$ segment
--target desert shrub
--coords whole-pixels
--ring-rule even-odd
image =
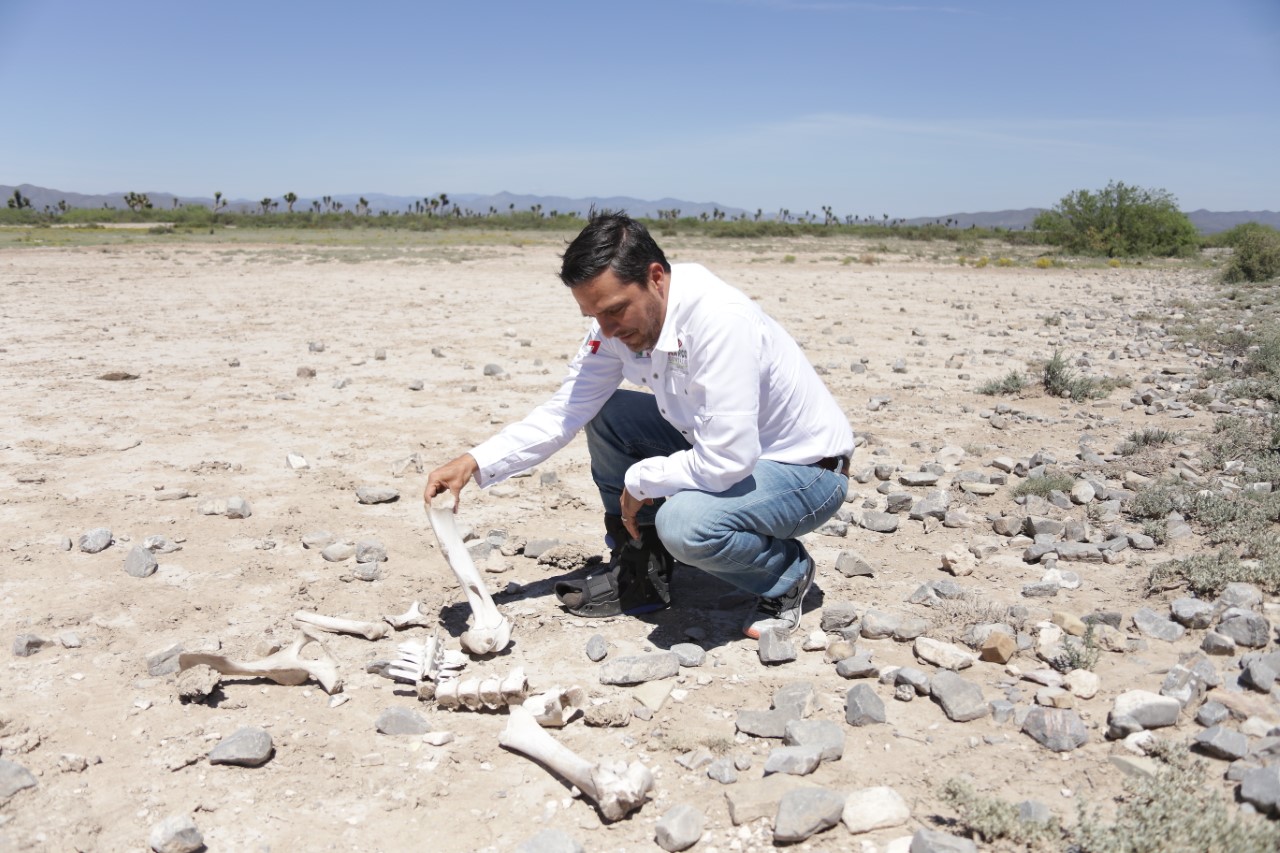
[[[1248,469],[1257,470],[1252,476],[1257,481],[1267,481],[1280,485],[1280,420],[1269,417],[1247,417],[1225,416],[1216,420],[1213,433],[1206,443],[1206,452],[1215,466],[1220,468],[1232,461],[1239,461]]]
[[[999,257],[996,262],[997,267],[1009,267],[1014,265],[1014,261],[1007,257]]]
[[[1181,436],[1181,432],[1155,427],[1148,427],[1130,434],[1120,449],[1121,455],[1132,455],[1143,448],[1156,447],[1172,443]]]
[[[860,255],[858,259],[859,263],[866,265],[874,265],[879,263],[879,259],[875,254],[865,253]]]
[[[1112,257],[1170,256],[1188,256],[1199,250],[1199,233],[1190,219],[1178,209],[1176,198],[1163,189],[1151,190],[1112,181],[1102,191],[1076,190],[1063,197],[1054,208],[1037,216],[1033,225],[1048,241],[1074,253]]]
[[[1233,252],[1222,274],[1223,281],[1230,283],[1241,282],[1265,282],[1280,276],[1280,233],[1277,229],[1264,226],[1259,226],[1243,233],[1233,245]]]
[[[946,781],[941,792],[941,799],[959,813],[962,821],[972,833],[977,835],[985,842],[989,843],[1001,840],[1021,845],[1049,847],[1059,841],[1062,834],[1056,818],[1043,822],[1021,820],[1017,806],[1002,799],[979,795],[969,783],[959,778],[951,778]]]
[[[1186,853],[1212,851],[1219,853],[1259,853],[1276,850],[1280,842],[1280,829],[1263,817],[1233,811],[1215,790],[1203,761],[1192,758],[1186,746],[1156,740],[1148,749],[1159,765],[1154,777],[1129,777],[1110,818],[1081,801],[1077,825],[1071,830],[1073,848],[1083,853]]]
[[[982,256],[975,261],[974,266],[977,268],[985,268],[990,262],[988,256]]]
[[[1147,576],[1148,594],[1183,587],[1200,597],[1209,598],[1217,596],[1230,583],[1242,582],[1255,584],[1269,594],[1280,592],[1280,559],[1242,559],[1229,547],[1210,554],[1196,554],[1185,558],[1172,560],[1156,565]]]
[[[785,254],[782,259],[782,263],[787,264],[791,264],[796,262],[796,256],[792,254]]]
[[[1035,266],[1039,269],[1047,269],[1053,266],[1052,260],[1046,257],[1039,257],[1035,262]]]
[[[1096,643],[1094,623],[1090,622],[1086,627],[1084,636],[1078,639],[1074,637],[1064,637],[1062,645],[1063,651],[1050,662],[1051,666],[1058,671],[1065,674],[1078,669],[1093,670],[1099,661],[1101,649]]]
[[[1171,487],[1163,483],[1152,483],[1138,490],[1127,506],[1128,513],[1136,519],[1164,519],[1173,511],[1185,511],[1191,500],[1183,490]]]
[[[1070,367],[1061,351],[1055,350],[1050,360],[1045,364],[1042,375],[1043,385],[1047,393],[1056,397],[1066,397],[1075,402],[1081,402],[1087,399],[1101,399],[1106,397],[1115,386],[1107,380],[1082,376]]]
[[[1142,527],[1142,533],[1152,539],[1157,545],[1161,545],[1165,544],[1167,537],[1168,524],[1166,519],[1151,519],[1144,521]]]
[[[1054,327],[1060,326],[1062,322],[1062,317],[1058,314],[1047,314],[1042,317],[1043,325]]]
[[[1026,387],[1026,380],[1021,371],[1013,370],[1000,379],[994,379],[984,383],[977,388],[977,393],[989,396],[1008,395],[1019,393]]]
[[[1043,476],[1028,477],[1017,484],[1012,491],[1014,498],[1026,495],[1034,495],[1046,498],[1053,491],[1069,492],[1076,480],[1067,473],[1050,469]]]
[[[1111,268],[1120,268],[1121,264],[1120,260],[1116,258],[1112,258],[1108,260],[1108,266]]]

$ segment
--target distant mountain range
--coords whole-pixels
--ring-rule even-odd
[[[697,216],[721,211],[730,219],[744,214],[754,219],[757,212],[711,202],[698,202],[669,198],[646,200],[629,197],[605,197],[573,198],[561,196],[541,196],[503,192],[495,194],[448,194],[449,204],[481,214],[490,212],[527,211],[537,206],[544,214],[576,212],[583,215],[592,209],[624,210],[638,217],[658,217],[660,212],[676,210],[679,216]],[[83,194],[23,184],[18,186],[0,185],[0,198],[11,198],[15,189],[30,200],[34,210],[56,209],[60,201],[73,208],[125,208],[125,193]],[[911,225],[949,222],[956,227],[1004,228],[1017,229],[1028,227],[1044,207],[989,212],[959,213],[909,218],[901,221]],[[1202,233],[1217,233],[1244,222],[1256,222],[1280,228],[1280,211],[1211,211],[1200,209],[1186,214]],[[330,200],[341,204],[345,210],[354,210],[362,197],[368,202],[370,211],[413,211],[417,202],[430,202],[422,197],[368,193],[333,195]],[[167,209],[180,205],[213,205],[213,197],[190,197],[161,192],[147,192],[154,209]],[[224,199],[230,211],[247,212],[261,210],[260,200]],[[320,198],[298,197],[294,210],[307,210]],[[779,211],[760,211],[760,219],[776,219]],[[798,218],[804,211],[792,210],[789,215]],[[286,204],[278,197],[273,197],[282,209]]]

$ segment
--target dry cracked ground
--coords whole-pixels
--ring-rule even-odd
[[[219,850],[595,850],[673,849],[696,838],[696,851],[758,851],[793,838],[801,850],[902,849],[917,831],[959,832],[939,789],[952,776],[1008,801],[1036,800],[1069,825],[1081,800],[1105,805],[1144,760],[1107,733],[1117,697],[1139,688],[1157,695],[1181,660],[1198,651],[1208,631],[1167,622],[1177,591],[1145,595],[1151,566],[1205,547],[1197,529],[1152,549],[1112,501],[1166,470],[1204,477],[1195,449],[1214,417],[1189,394],[1207,357],[1166,334],[1179,305],[1212,298],[1205,269],[971,265],[852,242],[665,240],[673,260],[701,262],[754,297],[800,341],[847,412],[861,441],[842,521],[806,539],[821,568],[792,650],[760,647],[738,633],[746,599],[686,568],[677,571],[674,608],[650,617],[584,621],[559,610],[550,587],[603,550],[598,504],[580,439],[532,474],[485,491],[467,488],[458,516],[500,609],[514,622],[513,644],[503,655],[469,661],[464,676],[504,675],[522,666],[534,690],[580,686],[588,712],[549,734],[589,761],[615,757],[644,764],[655,780],[648,803],[612,823],[548,769],[498,745],[505,711],[444,710],[368,666],[432,632],[415,626],[376,640],[341,633],[322,636],[344,686],[331,696],[319,685],[227,676],[205,701],[182,701],[175,670],[181,650],[255,660],[295,639],[295,611],[377,622],[417,601],[455,650],[469,610],[422,511],[423,473],[518,418],[554,390],[585,326],[555,274],[562,238],[498,235],[390,245],[197,242],[178,235],[143,235],[110,244],[0,248],[0,636],[14,645],[0,669],[0,850]],[[1095,674],[1060,687],[1048,662],[1093,613],[1111,613]],[[1238,654],[1210,659],[1225,683],[1215,690],[1255,740],[1280,722],[1274,700],[1238,686]],[[673,676],[638,686],[601,683],[601,667],[682,643],[706,651]],[[1055,349],[1082,373],[1120,382],[1105,399],[1080,402],[1045,395],[1033,379]],[[802,749],[776,754],[787,718],[831,722],[804,730],[835,737],[815,770]],[[1015,500],[1014,489],[1041,464],[1071,475],[1072,498]],[[242,728],[270,735],[257,767],[212,762],[211,753]],[[1163,734],[1186,741],[1204,730],[1194,719],[1206,685],[1191,681]],[[1178,442],[1136,461],[1114,455],[1129,434],[1156,426],[1182,435]],[[901,812],[845,809],[855,791],[891,787]],[[976,387],[1017,370],[1033,380],[1020,395],[980,396]],[[932,684],[981,690],[959,711],[927,696]],[[428,734],[383,734],[377,721],[396,708]],[[974,625],[1006,622],[985,656],[974,663]],[[1071,742],[1051,750],[1022,730],[1029,716]],[[356,562],[349,546],[377,542],[386,562]],[[363,486],[396,490],[398,501],[361,503]],[[1219,777],[1227,762],[1212,758],[1214,787],[1229,798],[1236,784]],[[81,538],[101,527],[109,546],[90,554]],[[892,824],[853,835],[845,821]],[[799,699],[765,715],[777,693]]]

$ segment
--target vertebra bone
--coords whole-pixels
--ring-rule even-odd
[[[383,616],[383,620],[399,631],[411,627],[434,627],[435,623],[434,619],[421,611],[419,602],[415,600],[404,614]]]
[[[530,711],[521,706],[510,706],[509,721],[499,737],[500,745],[524,755],[542,764],[577,787],[580,791],[596,803],[606,821],[618,820],[643,805],[655,783],[650,770],[637,760],[629,764],[592,764],[552,738],[536,721]]]
[[[427,501],[426,508],[431,525],[447,561],[464,590],[473,614],[473,625],[460,638],[463,647],[475,655],[485,655],[502,651],[509,645],[512,627],[510,622],[496,607],[458,533],[454,521],[454,508],[435,508]]]
[[[494,710],[523,702],[528,694],[529,685],[523,669],[516,667],[504,678],[493,676],[485,678],[451,679],[441,680],[436,686],[434,698],[441,708],[453,710],[461,708],[476,710],[483,708]]]
[[[359,635],[369,640],[376,640],[384,638],[390,633],[390,628],[386,624],[326,616],[305,611],[298,611],[293,614],[293,619],[298,623],[305,623],[321,630],[333,633],[343,633]]]
[[[333,694],[342,690],[342,681],[337,672],[337,665],[317,636],[302,625],[299,635],[290,646],[258,661],[241,661],[220,655],[205,653],[183,653],[179,655],[179,671],[199,665],[206,665],[223,675],[261,676],[282,685],[291,686],[301,685],[310,677],[319,683],[327,694]],[[322,657],[313,660],[301,658],[301,649],[313,641],[321,648]]]

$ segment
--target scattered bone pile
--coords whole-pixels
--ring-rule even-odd
[[[0,593],[12,654],[0,680],[0,848],[116,849],[617,850],[757,851],[800,842],[816,850],[974,850],[947,829],[941,783],[960,776],[982,793],[1024,802],[1024,819],[1073,821],[1078,801],[1107,802],[1130,776],[1155,772],[1146,748],[1155,736],[1191,742],[1243,809],[1273,816],[1280,793],[1278,604],[1246,584],[1201,601],[1176,588],[1145,596],[1151,566],[1205,549],[1204,531],[1172,515],[1158,544],[1126,510],[1148,482],[1173,477],[1207,491],[1262,490],[1244,466],[1211,467],[1201,447],[1217,413],[1261,411],[1203,376],[1220,357],[1186,347],[1171,332],[1184,303],[1206,297],[1206,274],[1159,270],[976,269],[899,258],[883,266],[841,265],[830,243],[786,244],[803,262],[791,265],[720,246],[672,246],[725,272],[798,336],[853,420],[861,441],[845,508],[807,543],[822,567],[799,632],[747,641],[739,632],[748,598],[689,569],[676,570],[674,608],[644,619],[581,620],[562,613],[550,588],[600,554],[602,530],[581,441],[530,474],[464,497],[457,515],[417,507],[424,471],[517,417],[553,390],[580,323],[545,269],[555,241],[536,248],[484,245],[463,253],[400,250],[351,265],[307,247],[15,251],[1,255],[13,298],[0,322],[12,383],[0,393],[5,563]],[[1079,372],[1128,382],[1103,401],[977,396],[975,386],[1061,349]],[[1149,425],[1184,432],[1177,443],[1132,456],[1118,453],[1128,434]],[[492,334],[493,293],[523,310],[519,326]],[[1018,484],[1066,473],[1070,487],[1015,499]],[[230,284],[242,278],[290,295],[258,304]],[[433,317],[430,337],[410,317]]]

